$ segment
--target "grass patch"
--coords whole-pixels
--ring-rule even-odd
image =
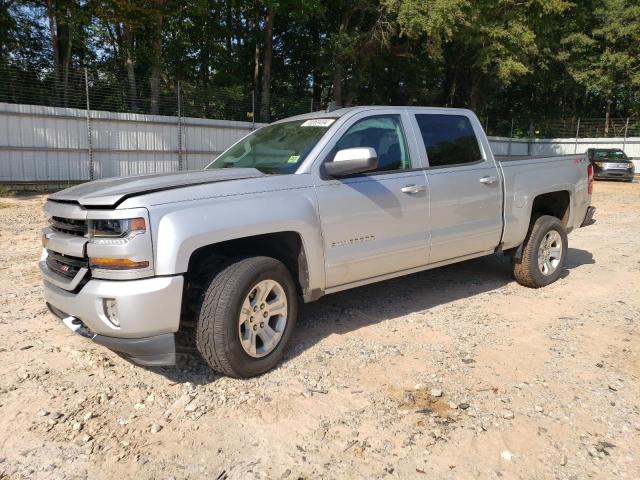
[[[7,185],[0,185],[0,197],[8,197],[13,196],[15,192]]]

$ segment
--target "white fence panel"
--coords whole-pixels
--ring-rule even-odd
[[[182,153],[183,169],[199,169],[209,163],[234,142],[249,133],[254,126],[248,122],[243,122],[120,113],[91,111],[91,147],[95,178],[171,172],[179,170],[179,153]],[[89,181],[90,173],[89,147],[86,110],[0,103],[0,182],[47,183]],[[180,124],[182,134],[180,147],[179,143]]]
[[[529,141],[526,139],[512,139],[501,137],[490,137],[491,148],[495,155],[510,155],[522,155],[546,156],[551,155],[564,155],[578,153],[584,153],[590,148],[616,148],[623,149],[628,156],[633,159],[636,168],[636,172],[640,172],[640,137],[616,138],[581,138],[577,139],[573,138],[541,139],[533,139]]]

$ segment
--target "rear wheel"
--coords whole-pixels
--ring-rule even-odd
[[[199,351],[207,363],[218,372],[232,377],[250,377],[262,374],[274,367],[281,359],[295,326],[298,306],[297,291],[288,269],[278,260],[268,257],[250,257],[227,262],[221,266],[204,292],[197,313],[197,328],[196,343]]]
[[[517,282],[524,286],[532,288],[539,288],[555,282],[559,277],[564,269],[568,247],[567,234],[564,226],[558,218],[546,215],[538,218],[530,228],[524,243],[521,259],[513,261],[513,275]]]

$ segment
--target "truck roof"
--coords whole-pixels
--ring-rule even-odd
[[[278,123],[288,121],[301,120],[319,118],[339,118],[347,114],[355,113],[368,110],[377,109],[396,109],[432,111],[440,111],[445,110],[453,112],[471,112],[467,109],[417,106],[397,106],[370,105],[366,106],[358,106],[341,108],[331,111],[326,111],[326,110],[311,112],[286,118],[273,123]]]

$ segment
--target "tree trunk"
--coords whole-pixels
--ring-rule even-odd
[[[321,102],[321,85],[320,80],[322,69],[321,71],[320,42],[320,35],[316,19],[314,19],[312,23],[311,32],[314,55],[313,60],[313,68],[312,73],[313,77],[312,98],[312,110],[319,110]]]
[[[255,42],[254,57],[253,87],[254,101],[257,101],[257,96],[259,85],[260,52],[260,42],[259,40],[260,36],[259,13],[259,8],[257,2],[254,5],[254,38]],[[251,113],[255,116],[255,111]],[[254,110],[256,105],[253,105]]]
[[[231,65],[233,64],[233,44],[234,28],[232,20],[232,2],[228,1],[225,4],[225,32],[226,42],[227,58]]]
[[[450,107],[455,107],[455,101],[457,90],[457,72],[454,74],[450,88],[449,97],[449,102],[447,106]]]
[[[125,66],[128,82],[130,107],[134,112],[138,112],[138,104],[136,80],[135,69],[133,36],[131,31],[131,27],[125,22],[123,25],[123,39],[125,54]]]
[[[58,65],[61,70],[61,82],[63,106],[68,106],[69,84],[69,78],[72,53],[72,13],[67,5],[62,12],[58,12],[56,16],[56,26],[58,46],[59,63]]]
[[[335,60],[333,76],[333,100],[336,108],[341,107],[342,105],[342,82],[344,71],[343,62],[339,55],[337,55]]]
[[[341,107],[343,103],[342,96],[343,89],[342,88],[344,73],[344,62],[347,60],[341,52],[336,52],[334,61],[333,84],[333,100],[336,107]],[[350,20],[355,12],[355,8],[344,8],[342,14],[339,30],[339,35],[344,35],[348,29]]]
[[[71,27],[67,26],[68,31],[67,36],[67,41],[63,65],[63,78],[64,100],[64,105],[68,107],[69,81],[69,77],[71,64],[72,46],[72,38]]]
[[[480,89],[481,79],[479,73],[473,74],[470,96],[469,99],[469,109],[475,112],[478,106],[480,94]]]
[[[162,57],[162,29],[163,19],[162,14],[159,10],[156,15],[155,30],[152,42],[152,48],[153,52],[152,57],[152,63],[150,81],[150,112],[152,115],[156,115],[160,113],[159,103],[160,97],[160,81]]]
[[[606,102],[605,117],[604,132],[604,136],[607,137],[609,133],[610,115],[612,100],[608,98]]]
[[[56,19],[56,15],[53,4],[53,0],[47,0],[46,4],[49,27],[53,56],[54,73],[55,83],[54,94],[56,98],[56,105],[59,106],[61,98],[59,89],[60,83],[60,61],[58,37],[56,27],[57,23]]]
[[[267,14],[265,30],[265,39],[263,63],[262,88],[261,98],[260,121],[265,122],[270,121],[270,111],[271,97],[270,93],[271,73],[272,52],[273,44],[273,28],[275,17],[275,10],[271,7],[267,10]]]
[[[254,53],[254,67],[253,78],[254,90],[256,94],[259,86],[259,75],[260,53],[260,47],[258,42],[256,41]]]

